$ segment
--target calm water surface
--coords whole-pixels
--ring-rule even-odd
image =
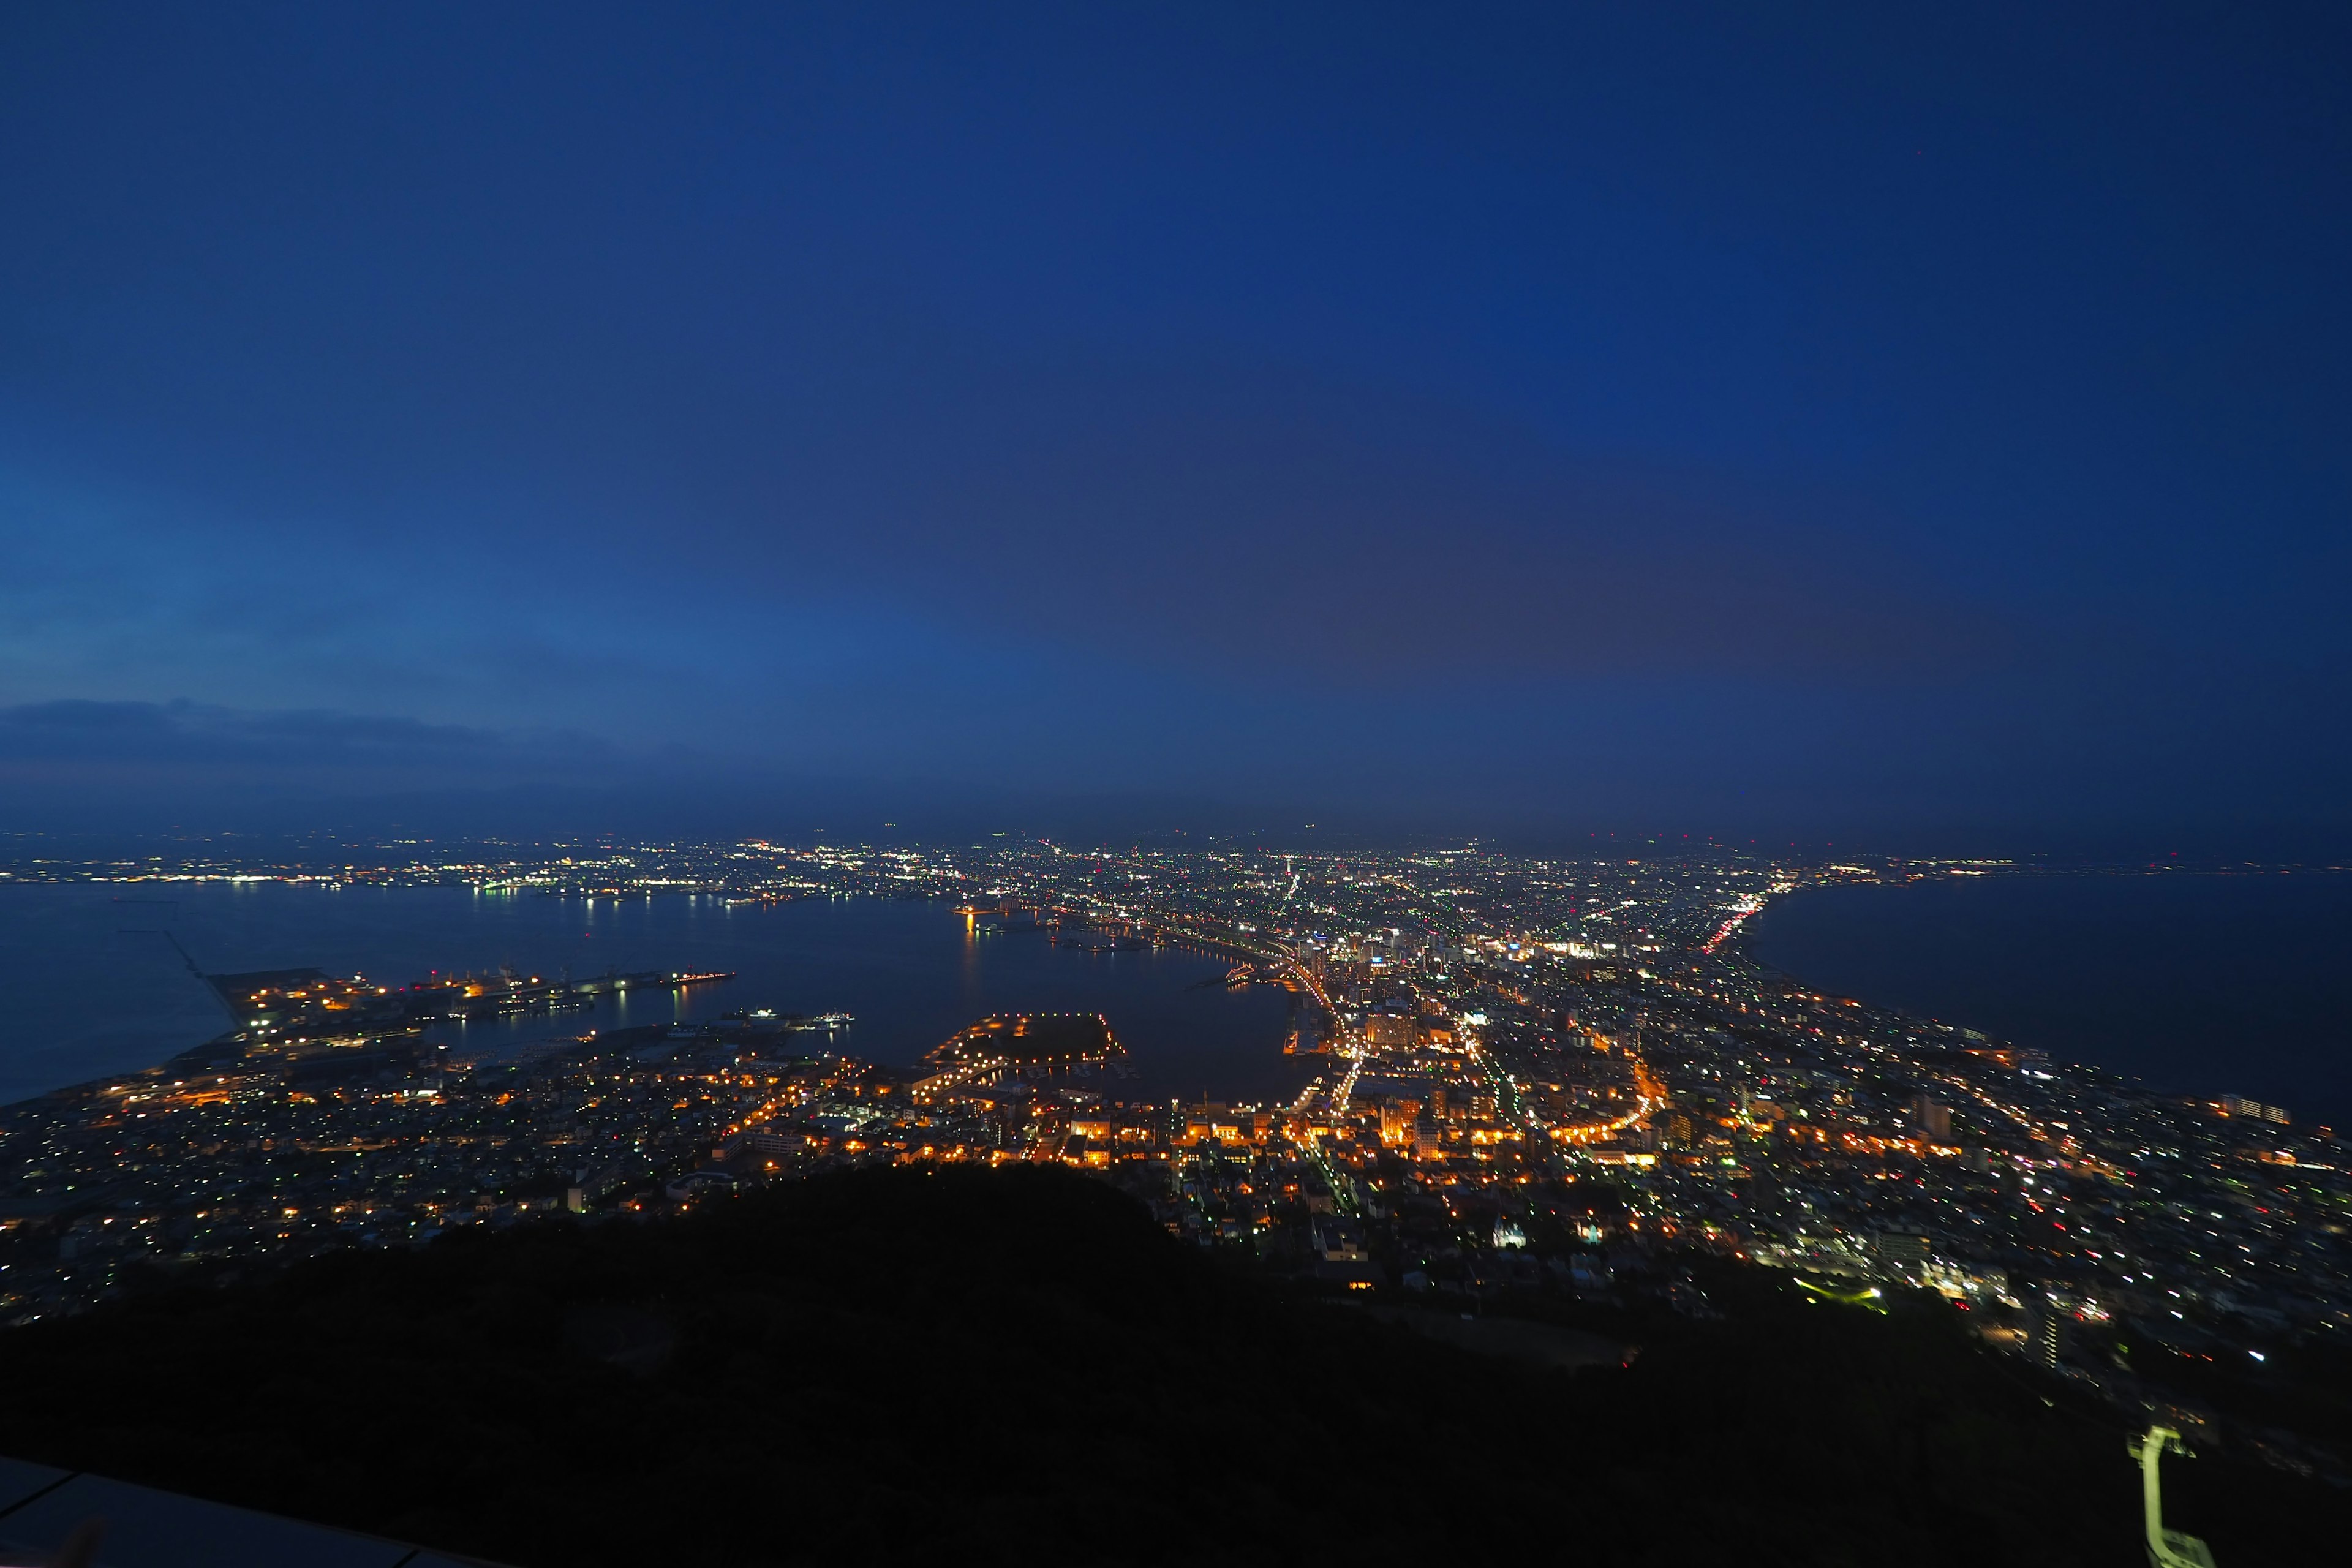
[[[2053,1057],[2113,1068],[2168,1089],[2205,1094],[2238,1092],[2286,1107],[2301,1121],[2352,1123],[2352,875],[2323,874],[1951,878],[1907,885],[1833,887],[1804,890],[1773,905],[1753,921],[1752,955],[1817,987],[1969,1026],[2047,1050]]]
[[[335,889],[261,883],[233,886],[79,885],[0,887],[0,979],[10,999],[0,1020],[0,1102],[158,1061],[228,1027],[225,1012],[173,951],[167,931],[209,973],[310,965],[395,985],[438,973],[513,966],[529,974],[646,970],[736,970],[737,980],[669,995],[614,999],[592,1012],[436,1027],[433,1037],[496,1054],[533,1039],[624,1025],[707,1018],[746,1007],[856,1016],[835,1048],[904,1066],[980,1015],[1002,1011],[1099,1010],[1129,1048],[1129,1077],[1103,1082],[1115,1098],[1262,1100],[1296,1094],[1311,1069],[1280,1052],[1291,1025],[1287,994],[1261,987],[1230,994],[1215,984],[1226,963],[1177,949],[1094,955],[1052,946],[1039,931],[968,932],[965,921],[944,904],[866,899],[810,900],[769,908],[683,896],[593,902],[442,888]]]

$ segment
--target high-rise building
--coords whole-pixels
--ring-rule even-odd
[[[2066,1315],[2045,1298],[2036,1297],[2030,1301],[2026,1348],[2028,1359],[2039,1367],[2054,1370],[2066,1347]]]
[[[1435,1157],[1442,1152],[1442,1134],[1438,1124],[1424,1116],[1414,1124],[1412,1133],[1412,1143],[1415,1157],[1424,1159]]]
[[[1906,1274],[1915,1272],[1928,1261],[1932,1250],[1927,1236],[1914,1232],[1883,1231],[1876,1237],[1876,1250],[1881,1260],[1891,1268]]]
[[[1911,1120],[1914,1129],[1927,1138],[1938,1143],[1949,1142],[1951,1125],[1951,1110],[1925,1093],[1914,1097],[1911,1102]]]

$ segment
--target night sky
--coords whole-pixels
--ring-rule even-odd
[[[1141,822],[1313,821],[1575,838],[1616,828],[1939,849],[2324,853],[2351,842],[2347,509],[2352,499],[2352,13],[2340,6],[1235,6],[9,5],[0,16],[0,807],[13,826],[217,826],[488,795],[516,826],[583,791],[732,829],[793,831],[805,816],[1123,809]]]

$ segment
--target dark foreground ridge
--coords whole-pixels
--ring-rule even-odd
[[[1117,1190],[1055,1169],[849,1172],[723,1202],[674,1221],[582,1225],[566,1219],[316,1260],[231,1289],[159,1293],[0,1334],[0,1452],[520,1565],[1023,1560],[1033,1562],[1425,1561],[1527,1553],[1591,1563],[2137,1564],[2137,1494],[2120,1426],[1969,1342],[1940,1301],[1877,1310],[1816,1303],[1762,1271],[1726,1268],[1706,1288],[1724,1317],[1589,1320],[1582,1325],[1644,1346],[1629,1368],[1476,1355],[1334,1300],[1310,1300],[1236,1273],[1173,1239]],[[2325,1561],[2352,1521],[2341,1492],[2218,1455],[2168,1471],[2169,1522],[2210,1541],[2223,1568]]]

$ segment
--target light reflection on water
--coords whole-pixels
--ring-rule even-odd
[[[656,970],[737,970],[737,980],[674,993],[625,992],[582,1012],[436,1026],[430,1033],[461,1049],[502,1055],[531,1041],[616,1026],[705,1020],[739,1009],[856,1016],[836,1048],[905,1066],[982,1014],[1003,1011],[1101,1011],[1128,1047],[1133,1077],[1105,1076],[1098,1086],[1114,1098],[1268,1100],[1294,1095],[1311,1069],[1279,1052],[1290,1027],[1287,994],[1262,988],[1231,994],[1213,983],[1226,961],[1175,949],[1092,954],[1055,946],[1034,930],[976,931],[945,904],[867,899],[811,900],[772,906],[689,895],[591,901],[451,888],[316,888],[262,884],[0,887],[0,973],[15,1002],[0,1032],[0,1100],[155,1062],[226,1027],[223,1013],[160,934],[168,929],[208,973],[312,965],[389,984],[509,964],[528,975]]]

